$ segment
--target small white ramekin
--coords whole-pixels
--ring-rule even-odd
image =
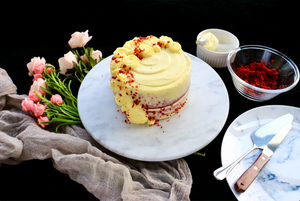
[[[227,57],[230,51],[226,52],[218,52],[210,50],[207,49],[200,45],[197,45],[197,57],[198,57],[207,63],[211,66],[215,68],[219,68],[226,67],[226,63]],[[209,31],[219,39],[219,44],[229,44],[233,46],[232,49],[239,47],[239,41],[236,36],[229,32],[221,29],[206,29],[199,33],[196,39],[196,40]]]

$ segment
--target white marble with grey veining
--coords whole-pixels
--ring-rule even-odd
[[[286,201],[300,201],[300,108],[280,105],[269,105],[271,106],[266,106],[255,108],[244,113],[235,119],[229,127],[224,136],[221,151],[222,164],[225,165],[232,162],[252,147],[252,143],[250,135],[254,130],[276,118],[290,112],[294,117],[292,128],[285,138],[274,153],[271,159],[261,171],[258,176],[247,190],[243,193],[237,193],[234,189],[234,184],[237,180],[253,163],[261,152],[261,150],[255,150],[237,165],[227,177],[228,184],[238,200],[243,201]]]
[[[191,75],[191,85],[187,103],[183,109],[178,113],[167,119],[159,121],[160,126],[154,125],[155,126],[128,124],[125,123],[126,117],[120,111],[114,100],[114,96],[109,86],[110,82],[110,63],[112,56],[108,57],[95,66],[87,75],[80,87],[78,95],[78,106],[80,117],[85,127],[92,137],[105,147],[110,150],[120,155],[133,159],[145,161],[162,161],[171,160],[186,156],[200,150],[212,141],[219,133],[223,127],[227,118],[229,110],[229,99],[226,87],[221,79],[215,71],[206,63],[194,56],[187,53],[192,62]]]

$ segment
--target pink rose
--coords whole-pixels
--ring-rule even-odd
[[[41,103],[38,103],[33,105],[33,109],[31,110],[33,115],[37,117],[42,116],[40,115],[44,114],[45,108],[45,106],[40,104]]]
[[[39,124],[39,122],[48,122],[49,120],[49,118],[45,116],[41,116],[39,117],[38,117],[37,122],[42,128],[46,128],[44,127],[50,124]]]
[[[36,95],[34,91],[30,91],[28,96],[30,97],[28,98],[34,102],[37,102],[41,100],[41,98],[40,98]],[[36,92],[40,95],[41,97],[41,93],[40,92]]]
[[[54,94],[56,95],[52,95],[51,100],[50,98],[51,103],[58,105],[62,105],[63,101],[61,96],[58,94]]]
[[[77,58],[70,50],[66,55],[65,53],[63,58],[62,56],[58,61],[61,72],[60,73],[64,75],[66,75],[67,69],[72,69],[74,68],[73,61],[78,64],[77,62]]]
[[[30,91],[35,91],[40,92],[43,97],[46,93],[42,88],[39,87],[43,87],[43,88],[47,89],[46,82],[46,81],[40,78],[39,77],[36,81],[35,80],[31,86]]]
[[[77,31],[72,34],[71,37],[71,38],[68,43],[71,47],[72,48],[82,47],[82,46],[86,45],[86,44],[92,37],[91,35],[89,38],[88,31],[87,29],[85,32],[77,32]]]
[[[34,77],[32,81],[32,82],[37,81],[37,79],[41,78],[42,79],[43,78],[42,74],[35,74],[33,75]]]
[[[34,107],[34,103],[31,99],[27,98],[25,98],[22,102],[22,104],[21,102],[22,110],[28,112],[28,111],[32,111],[33,107]]]
[[[41,60],[40,57],[35,57],[30,60],[32,61],[27,64],[27,67],[29,71],[28,75],[31,76],[34,74],[34,67],[40,63],[43,63],[41,64],[45,65],[45,61],[46,62],[44,58],[42,56]]]
[[[100,61],[99,56],[102,58],[102,52],[98,50],[95,50],[94,52],[94,49],[91,56],[93,59],[97,59],[97,63]],[[85,64],[87,63],[88,59],[86,55],[84,54],[85,55],[81,56],[81,58]]]
[[[44,73],[44,66],[46,66],[42,63],[38,63],[35,67],[34,65],[34,73],[36,74],[40,74]]]
[[[54,66],[52,64],[46,63],[45,66],[47,74],[48,73],[52,72],[50,71],[53,70],[55,72],[56,71]]]
[[[50,71],[55,72],[56,70],[54,68],[50,67],[49,66],[46,70],[47,74],[48,73],[52,72]]]

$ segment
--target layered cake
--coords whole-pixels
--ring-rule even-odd
[[[126,42],[123,47],[115,49],[110,65],[112,78],[111,76],[110,87],[114,93],[116,102],[131,123],[140,124],[148,123],[150,125],[161,119],[167,118],[181,110],[186,102],[190,84],[191,61],[189,57],[182,51],[181,46],[178,42],[174,42],[170,37],[162,36],[158,38],[152,35],[147,37],[137,37],[132,40]]]

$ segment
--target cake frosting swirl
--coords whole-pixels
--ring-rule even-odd
[[[174,42],[170,37],[162,36],[159,39],[152,35],[147,37],[137,37],[132,40],[126,42],[123,47],[117,48],[114,53],[110,64],[112,77],[110,82],[110,86],[115,95],[115,100],[130,122],[138,124],[145,124],[143,123],[153,124],[156,120],[166,118],[179,111],[184,106],[189,88],[190,84],[190,76],[191,62],[189,57],[182,51],[181,46],[178,42]]]

